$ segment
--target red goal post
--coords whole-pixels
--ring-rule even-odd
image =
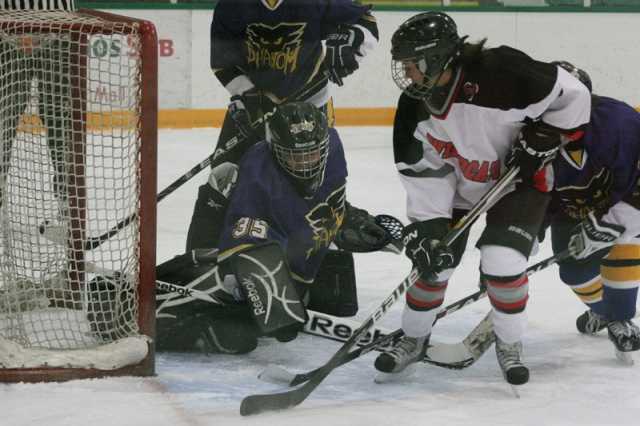
[[[157,36],[154,25],[146,21],[82,8],[76,12],[48,11],[0,11],[0,250],[0,382],[51,381],[126,375],[145,376],[154,374],[157,126]],[[122,229],[105,238],[123,218],[134,218]],[[86,241],[101,241],[92,249]]]

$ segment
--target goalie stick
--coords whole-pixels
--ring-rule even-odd
[[[342,360],[347,357],[350,351],[367,333],[375,324],[413,283],[420,275],[417,269],[413,269],[394,291],[384,301],[363,323],[324,366],[320,368],[312,378],[300,387],[289,391],[273,394],[251,395],[244,398],[240,407],[240,414],[244,416],[257,414],[262,412],[282,410],[294,407],[302,403],[331,372],[342,364]],[[440,245],[449,245],[461,235],[486,209],[509,184],[519,171],[519,167],[515,166],[510,169],[481,199],[463,218],[458,221],[441,241]]]
[[[220,148],[171,184],[157,195],[157,203],[172,193],[200,172],[209,166],[214,167],[227,161],[231,156],[231,151],[238,151],[238,147],[242,147],[246,150],[253,145],[252,139],[245,139],[238,135],[227,142],[224,149]],[[93,250],[112,237],[136,219],[138,214],[134,213],[121,221],[108,231],[100,236],[87,239],[84,244],[84,250]],[[326,74],[318,74],[318,78],[311,84],[303,88],[285,100],[282,104],[301,101],[309,98],[326,85],[329,76]],[[253,127],[262,124],[266,118],[272,115],[276,111],[274,109],[258,119],[253,123]]]
[[[478,326],[463,342],[453,345],[448,345],[438,342],[431,343],[423,362],[429,364],[451,369],[462,369],[470,366],[485,353],[494,339],[486,334],[492,331],[492,327],[485,324]],[[271,364],[257,377],[265,381],[288,386],[296,386],[310,380],[320,369],[315,370],[305,373],[293,374],[278,366]],[[374,338],[378,335],[387,334],[382,337],[371,342],[349,353],[343,360],[342,365],[348,363],[373,350],[384,351],[386,346],[402,337],[403,333],[401,329],[388,333],[374,329],[373,334]],[[436,321],[460,309],[485,297],[488,291],[484,288],[472,294],[451,304],[438,313]],[[344,336],[349,325],[340,326],[339,333],[329,331],[328,324],[321,323],[319,319],[315,318],[316,328],[320,328],[324,335],[313,330],[307,330],[309,325],[305,325],[305,332],[334,340],[345,341]],[[567,250],[529,267],[526,272],[528,276],[548,267],[569,256],[571,252]],[[340,319],[332,321],[339,323]],[[310,328],[314,322],[310,322]],[[459,358],[453,358],[452,355]]]

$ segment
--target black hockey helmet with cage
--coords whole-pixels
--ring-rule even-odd
[[[570,63],[565,61],[553,61],[551,63],[563,69],[568,72],[573,76],[583,83],[588,89],[591,94],[592,92],[592,82],[588,74],[583,70],[576,67]]]
[[[328,154],[329,137],[327,119],[321,111],[309,102],[295,102],[277,107],[274,113],[267,122],[266,131],[266,138],[271,153],[285,176],[292,184],[297,193],[304,198],[312,198],[323,180]]]
[[[460,38],[457,32],[457,27],[453,19],[443,12],[426,12],[417,15],[404,22],[393,35],[391,41],[392,47],[391,51],[392,57],[392,76],[397,85],[409,96],[420,99],[424,97],[430,90],[427,86],[417,87],[405,74],[405,62],[412,62],[420,72],[427,78],[433,78],[442,74],[460,55],[461,48],[466,37]]]

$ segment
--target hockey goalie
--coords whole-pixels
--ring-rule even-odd
[[[257,348],[258,337],[273,337],[282,342],[293,340],[307,319],[306,308],[336,316],[353,316],[358,308],[352,252],[374,251],[394,246],[391,237],[367,212],[350,206],[346,201],[347,168],[342,145],[337,133],[329,128],[322,112],[309,103],[300,102],[279,106],[266,125],[266,140],[255,145],[246,152],[238,164],[225,163],[214,168],[207,183],[200,187],[187,238],[186,253],[158,266],[157,277],[160,281],[198,290],[212,296],[214,303],[171,292],[159,292],[157,299],[157,349],[161,351],[187,351],[200,350],[206,353],[244,354]]]

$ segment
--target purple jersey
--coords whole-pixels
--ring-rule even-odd
[[[584,219],[590,211],[597,211],[602,214],[606,213],[610,208],[623,199],[637,199],[640,193],[640,114],[626,103],[606,97],[600,97],[601,103],[591,112],[590,121],[586,129],[582,145],[571,151],[571,145],[561,151],[553,164],[555,185],[554,201],[559,204],[568,215],[576,219]]]
[[[343,148],[337,133],[334,129],[329,129],[330,138],[328,158],[323,181],[314,197],[310,199],[304,199],[297,194],[291,184],[282,173],[273,159],[266,142],[259,143],[248,150],[239,164],[240,170],[225,221],[225,229],[219,239],[220,260],[224,260],[237,251],[250,245],[275,240],[280,242],[284,250],[293,277],[298,280],[309,283],[313,281],[323,258],[344,217],[345,207],[347,169]]]
[[[219,0],[215,9],[211,30],[211,50],[210,65],[213,70],[235,68],[241,69],[261,91],[272,92],[278,99],[284,99],[306,85],[321,66],[323,55],[322,41],[331,29],[341,24],[356,24],[364,15],[368,15],[371,6],[360,6],[349,0],[286,0],[272,11],[259,0]]]

